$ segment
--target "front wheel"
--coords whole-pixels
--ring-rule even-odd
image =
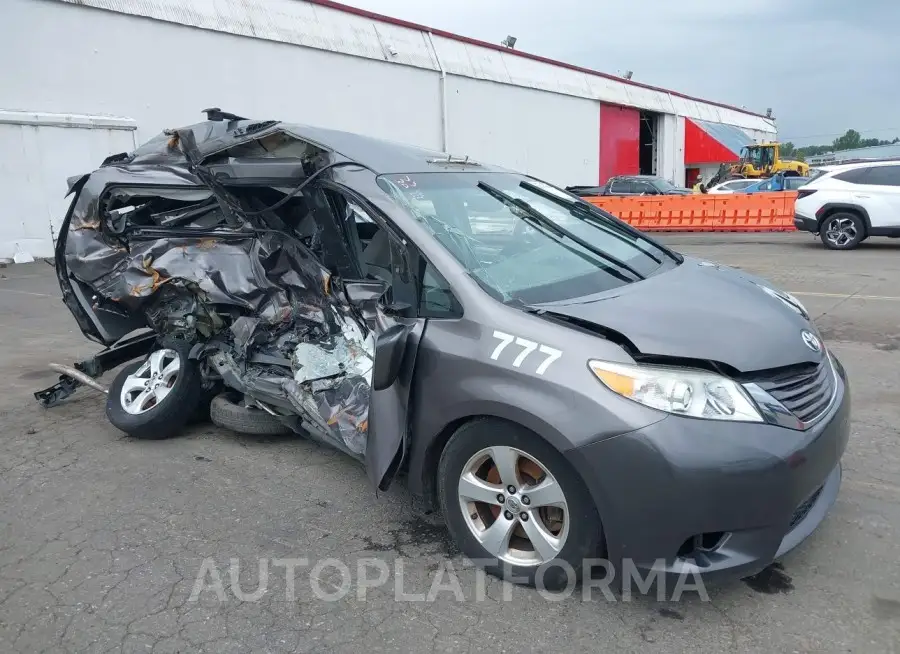
[[[155,349],[142,361],[130,364],[121,370],[112,383],[107,396],[106,411],[107,418],[117,428],[133,437],[154,440],[168,438],[180,432],[195,413],[201,398],[201,376],[196,362],[188,358],[190,347],[178,341]]]
[[[855,248],[865,237],[865,226],[862,220],[858,215],[850,213],[834,213],[824,219],[820,228],[820,237],[826,248],[838,250],[847,250]]]
[[[454,433],[442,453],[438,468],[438,491],[442,510],[450,532],[465,555],[490,573],[513,583],[542,586],[552,590],[567,587],[581,578],[585,560],[597,555],[602,538],[600,519],[588,492],[580,478],[561,454],[533,432],[506,422],[486,419],[466,423]]]

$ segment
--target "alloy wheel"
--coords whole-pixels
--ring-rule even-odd
[[[472,533],[490,555],[510,564],[520,566],[538,566],[557,557],[564,547],[569,531],[569,513],[565,495],[559,483],[542,463],[525,452],[509,446],[495,446],[482,449],[470,458],[462,470],[458,483],[459,506]]]
[[[828,223],[826,229],[826,237],[829,242],[838,247],[845,247],[856,239],[857,235],[857,229],[853,220],[849,218],[833,218]]]
[[[134,415],[142,414],[159,405],[171,391],[178,377],[181,367],[181,362],[179,353],[171,349],[161,349],[152,352],[146,361],[125,379],[120,395],[121,406],[128,413]]]

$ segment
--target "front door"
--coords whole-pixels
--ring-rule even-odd
[[[379,346],[384,335],[397,325],[406,327],[398,374],[391,384],[384,388],[370,387],[364,451],[363,456],[369,478],[378,489],[386,490],[403,460],[409,440],[408,427],[409,398],[419,345],[425,332],[426,318],[418,316],[417,285],[408,250],[401,239],[363,198],[348,190],[330,186],[324,191],[329,206],[340,224],[351,253],[357,264],[359,280],[384,283],[385,292],[379,299],[357,309],[375,337],[373,379],[384,362],[385,351]]]

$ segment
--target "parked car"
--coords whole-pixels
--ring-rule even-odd
[[[749,179],[735,179],[715,185],[707,191],[710,194],[731,194],[743,191],[749,186],[757,184],[759,180]]]
[[[664,178],[650,175],[632,175],[630,176],[616,176],[609,179],[606,184],[601,187],[566,187],[569,191],[581,197],[612,195],[613,196],[644,195],[685,195],[693,193],[690,189],[676,186]]]
[[[794,225],[799,229],[819,235],[826,248],[840,250],[853,249],[870,236],[900,237],[900,161],[883,161],[879,162],[866,162],[822,167],[819,174],[799,189],[795,207]]]
[[[771,178],[758,181],[744,188],[741,192],[746,193],[769,192],[777,192],[791,190],[796,190],[808,183],[811,179],[807,177],[777,175]]]
[[[604,195],[606,187],[605,185],[603,186],[568,186],[565,190],[580,197],[595,197]]]
[[[70,180],[71,204],[58,236],[56,268],[64,300],[85,336],[107,348],[76,366],[84,381],[133,358],[114,378],[105,401],[111,424],[133,437],[155,439],[177,435],[211,395],[213,421],[238,431],[294,430],[360,459],[376,489],[386,489],[402,470],[413,493],[440,507],[451,534],[468,557],[509,580],[555,586],[582,572],[584,559],[604,555],[618,566],[627,557],[643,573],[755,574],[809,536],[836,500],[849,428],[850,400],[846,373],[796,298],[738,270],[686,257],[548,182],[471,160],[326,129],[239,117],[211,109],[208,121],[163,133],[129,154],[111,156],[95,172]],[[75,377],[36,395],[49,405],[75,390]]]

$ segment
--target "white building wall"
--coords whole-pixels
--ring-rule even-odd
[[[297,45],[371,59],[437,70],[438,64],[430,49],[426,30],[413,25],[400,25],[301,0],[251,0],[233,1],[211,0],[114,0],[52,0],[80,6],[94,7],[263,40]],[[542,61],[436,34],[433,39],[445,71],[456,75],[507,83],[655,111],[714,121],[775,133],[774,121],[735,109],[680,96],[676,93],[546,61]]]
[[[255,118],[270,118],[367,133],[374,136],[440,149],[440,121],[439,76],[432,71],[278,42],[243,37],[48,0],[4,0],[4,15],[16,17],[0,24],[0,51],[11,53],[4,61],[16,60],[16,67],[4,66],[0,98],[7,108],[129,116],[138,122],[138,141],[145,141],[164,129],[204,119],[201,110],[213,106]]]
[[[561,186],[584,183],[596,183],[599,167],[599,103],[585,99],[547,93],[532,89],[449,75],[447,79],[449,132],[449,152],[460,155],[464,154],[515,170],[526,171]]]
[[[527,57],[408,24],[399,24],[301,0],[10,0],[3,0],[3,18],[0,22],[0,57],[15,64],[0,67],[0,109],[71,114],[127,116],[137,125],[136,142],[142,142],[166,128],[201,119],[200,109],[213,106],[251,117],[271,118],[360,132],[435,149],[443,147],[445,121],[449,150],[541,176],[560,184],[596,184],[599,174],[599,102],[623,105],[669,114],[662,121],[664,138],[658,156],[667,177],[683,180],[683,116],[723,122],[760,134],[774,134],[774,123],[761,117],[618,79]],[[0,237],[6,252],[10,243],[33,243],[34,253],[47,251],[52,242],[40,226],[32,228],[29,217],[15,216]],[[52,147],[52,157],[71,174],[94,168],[107,152],[89,160]],[[42,176],[56,174],[47,157],[41,156]],[[0,216],[11,216],[12,208],[0,205]],[[131,148],[109,141],[112,150]],[[446,73],[446,87],[441,84],[441,69]]]
[[[95,169],[111,152],[129,151],[135,147],[133,121],[85,116],[38,114],[0,111],[0,233],[0,259],[13,259],[17,256],[48,257],[53,254],[53,236],[57,234],[69,203],[65,196],[67,178]]]
[[[684,150],[685,146],[685,122],[683,117],[668,114],[660,116],[657,137],[659,143],[657,169],[659,175],[680,186],[685,184]]]
[[[767,142],[776,140],[776,135],[774,132],[758,130],[759,129],[744,128],[744,131],[756,142]]]

